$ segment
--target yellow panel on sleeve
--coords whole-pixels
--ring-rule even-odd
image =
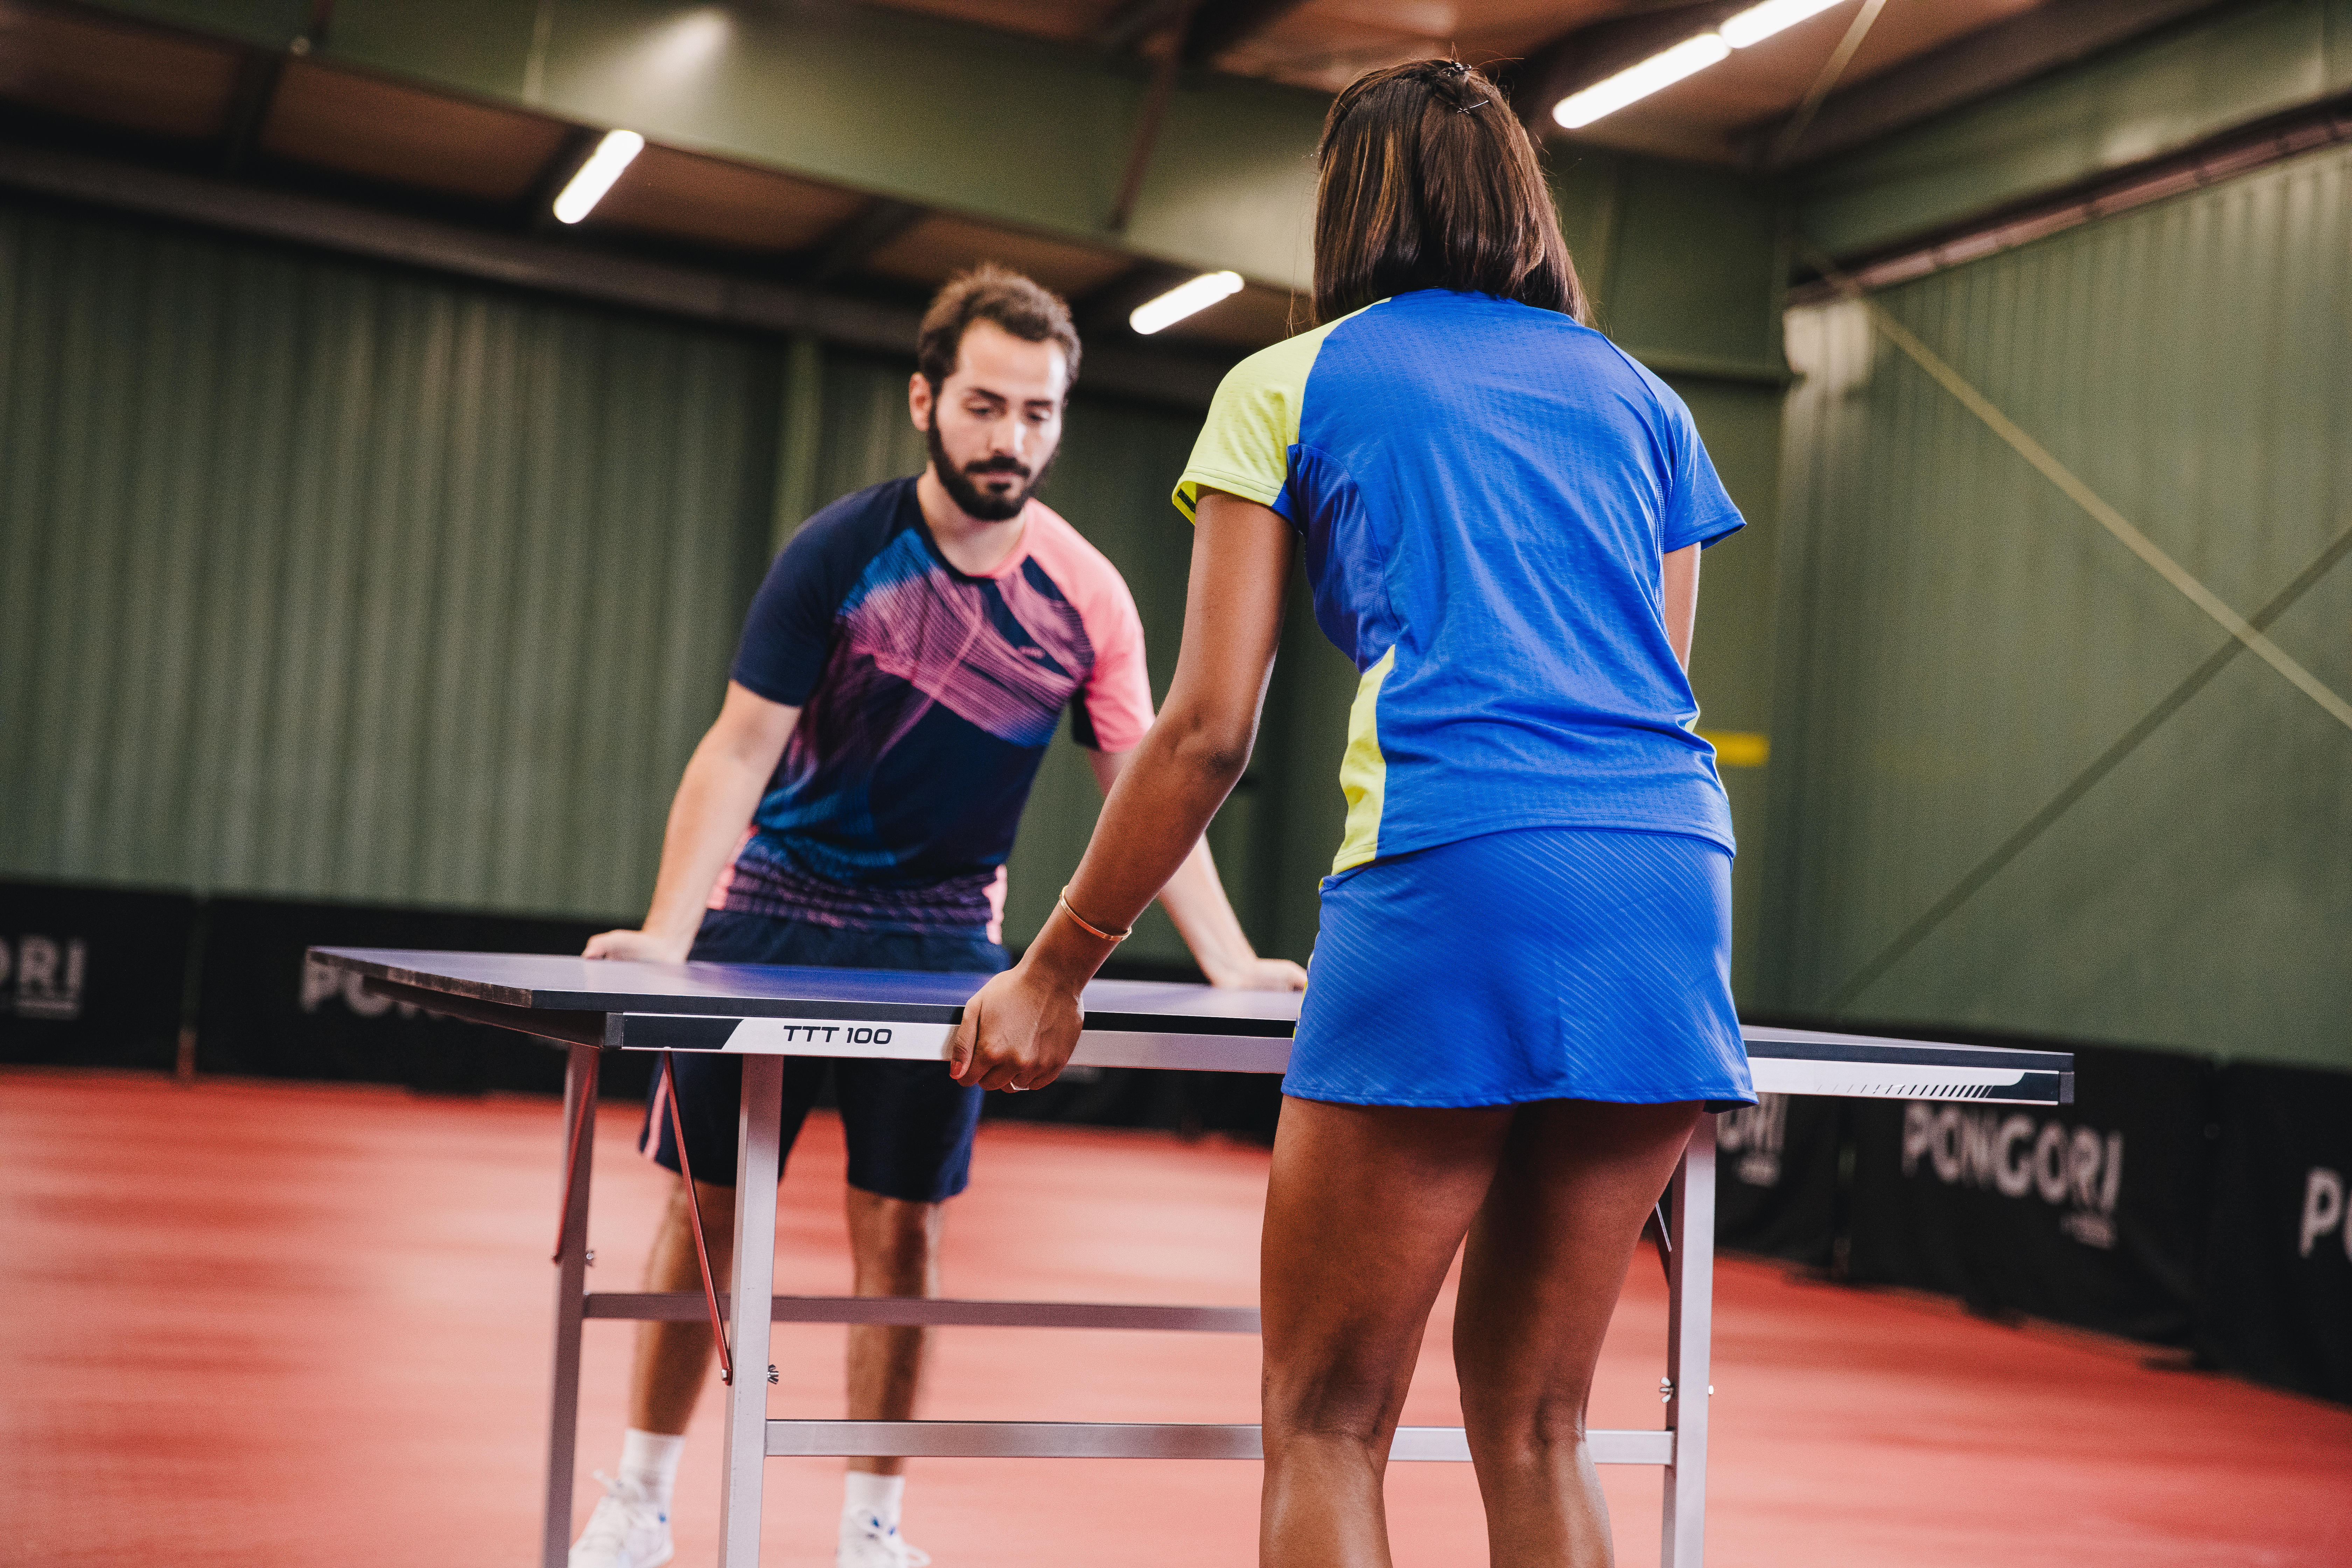
[[[1287,480],[1288,449],[1297,442],[1305,386],[1324,339],[1338,323],[1332,321],[1254,353],[1227,374],[1216,392],[1199,437],[1171,499],[1188,521],[1193,519],[1200,492],[1204,489],[1225,491],[1271,507],[1281,494]]]

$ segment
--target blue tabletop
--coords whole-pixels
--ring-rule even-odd
[[[575,955],[464,952],[396,949],[318,948],[312,955],[331,965],[441,994],[520,1008],[613,1013],[702,1014],[737,1016],[793,1016],[814,1003],[851,1004],[910,1020],[952,1017],[990,976],[692,962],[671,963],[581,958]],[[1297,1017],[1302,994],[1222,989],[1201,984],[1100,980],[1088,985],[1082,999],[1088,1015],[1124,1015],[1211,1024],[1262,1026],[1247,1032],[1287,1034]]]

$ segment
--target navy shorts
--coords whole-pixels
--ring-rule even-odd
[[[803,1120],[832,1074],[847,1143],[849,1184],[876,1195],[932,1203],[960,1194],[968,1184],[971,1146],[984,1091],[954,1084],[941,1062],[785,1057],[781,1151],[787,1157]],[[954,973],[995,973],[1009,964],[1004,950],[978,931],[917,933],[848,930],[757,914],[714,910],[706,914],[689,958],[722,962]],[[719,1054],[678,1053],[672,1058],[677,1103],[696,1180],[730,1188],[736,1183],[741,1058]],[[666,1076],[656,1076],[638,1147],[673,1173],[680,1166],[668,1110],[671,1087]]]

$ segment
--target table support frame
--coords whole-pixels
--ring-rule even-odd
[[[566,1197],[560,1225],[556,1273],[552,1387],[542,1547],[543,1568],[565,1568],[573,1506],[582,1331],[586,1304],[587,1229],[593,1167],[593,1121],[598,1064],[597,1047],[569,1044],[563,1124],[565,1145],[562,1189]]]
[[[777,1056],[744,1057],[740,1115],[735,1233],[728,1331],[735,1371],[726,1398],[726,1443],[723,1477],[721,1568],[758,1568],[763,1472],[767,1451],[767,1403],[772,1314],[757,1309],[772,1296],[776,1197],[780,1174],[780,1128],[784,1058]]]
[[[1200,1331],[1256,1331],[1255,1313],[1245,1309],[867,1299],[777,1298],[772,1295],[783,1059],[780,1055],[745,1054],[739,1127],[735,1235],[730,1289],[722,1301],[735,1374],[726,1392],[720,1568],[758,1568],[764,1460],[770,1456],[1005,1457],[1262,1458],[1256,1426],[1145,1424],[869,1422],[770,1420],[767,1413],[772,1323],[887,1321],[1033,1327],[1147,1328]],[[1662,1464],[1665,1473],[1662,1568],[1702,1568],[1707,1360],[1713,1254],[1714,1127],[1703,1114],[1672,1185],[1666,1361],[1670,1390],[1665,1430],[1590,1432],[1595,1463]],[[557,1296],[542,1568],[566,1568],[572,1521],[583,1328],[588,1317],[668,1321],[703,1316],[699,1292],[586,1293],[587,1232],[595,1108],[586,1107],[586,1133],[568,1142]],[[1391,1460],[1468,1460],[1467,1444],[1460,1428],[1402,1428]],[[582,1099],[597,1093],[597,1047],[569,1045],[564,1127],[581,1126]]]
[[[1170,1424],[770,1421],[765,1415],[772,1321],[1255,1331],[1253,1310],[896,1298],[777,1298],[772,1295],[781,1056],[866,1056],[936,1061],[963,1000],[935,994],[941,977],[927,977],[923,994],[880,1000],[860,989],[845,997],[837,973],[720,964],[721,993],[689,966],[584,963],[554,955],[314,947],[312,960],[361,975],[370,994],[569,1045],[563,1203],[560,1221],[543,1568],[564,1568],[572,1515],[583,1321],[588,1317],[672,1321],[699,1317],[708,1298],[685,1292],[588,1294],[584,1288],[595,1068],[601,1048],[728,1050],[746,1063],[730,1358],[740,1371],[728,1393],[724,1564],[755,1563],[764,1455],[1252,1458],[1259,1451],[1256,1426]],[[1663,1568],[1699,1568],[1703,1562],[1715,1228],[1715,1126],[1703,1117],[1676,1172],[1667,1231],[1669,1305],[1664,1428],[1588,1434],[1592,1461],[1664,1466]],[[1754,1088],[1760,1093],[2044,1106],[2074,1103],[2072,1054],[1743,1025]],[[1286,1067],[1297,1002],[1251,1008],[1246,993],[1211,996],[1206,988],[1098,982],[1097,1026],[1081,1035],[1075,1060],[1090,1065],[1279,1073]],[[1401,1429],[1391,1459],[1458,1459],[1467,1455],[1460,1428]]]
[[[1704,1557],[1704,1521],[1711,1388],[1710,1359],[1716,1193],[1715,1121],[1702,1113],[1674,1178],[1670,1220],[1672,1246],[1668,1268],[1666,1426],[1675,1435],[1664,1478],[1661,1549],[1662,1568],[1701,1568]]]

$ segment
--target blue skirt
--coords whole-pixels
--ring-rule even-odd
[[[1743,1105],[1756,1099],[1728,984],[1730,853],[1710,840],[1671,833],[1549,827],[1496,833],[1374,861],[1324,879],[1319,931],[1284,1093],[1297,1098],[1348,1103],[1427,1107],[1493,1106],[1556,1098],[1646,1104],[1696,1100]]]

